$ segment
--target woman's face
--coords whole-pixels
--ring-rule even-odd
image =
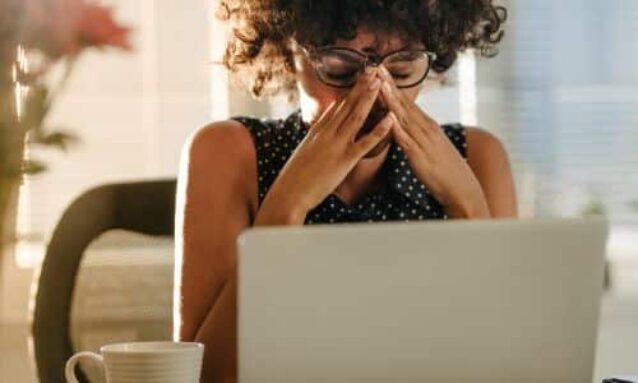
[[[324,84],[318,77],[315,71],[311,60],[303,50],[299,49],[296,55],[296,64],[297,81],[303,116],[305,120],[311,122],[318,117],[335,101],[342,100],[349,92],[351,88],[337,88]],[[399,50],[407,46],[405,41],[395,36],[374,33],[364,26],[358,29],[356,38],[352,40],[337,40],[333,47],[350,48],[368,54],[380,56]],[[414,87],[401,89],[402,93],[409,99],[414,101],[423,87],[419,85]],[[373,124],[380,119],[379,113],[375,113],[375,109],[384,109],[385,105],[381,97],[373,108],[370,120],[365,124]],[[367,154],[366,158],[374,157],[386,149],[390,141],[389,137]],[[423,48],[423,46],[410,45],[411,48]]]

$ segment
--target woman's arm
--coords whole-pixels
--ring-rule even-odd
[[[238,122],[228,121],[214,124],[198,131],[188,143],[182,159],[178,188],[176,234],[176,259],[182,260],[180,270],[180,311],[179,336],[181,340],[202,342],[206,345],[201,380],[207,383],[214,382],[233,383],[237,381],[237,323],[236,289],[237,277],[236,268],[237,258],[236,239],[242,231],[250,226],[275,225],[302,225],[305,215],[286,202],[267,197],[257,215],[257,182],[256,153],[250,132]]]
[[[180,302],[181,322],[179,326],[180,339],[186,341],[200,341],[206,345],[201,381],[208,382],[225,381],[226,377],[233,379],[236,372],[236,333],[235,284],[236,240],[241,231],[250,226],[251,216],[257,193],[255,151],[249,131],[239,123],[230,121],[217,123],[199,130],[188,143],[183,153],[178,185],[176,216],[176,264],[180,269]]]
[[[468,127],[466,136],[468,164],[478,180],[483,190],[489,209],[491,218],[517,218],[517,206],[516,193],[510,164],[507,153],[502,143],[493,134],[481,129]]]

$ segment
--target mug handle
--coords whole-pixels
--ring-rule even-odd
[[[91,352],[85,351],[74,354],[66,363],[65,372],[65,377],[68,383],[79,383],[75,375],[75,368],[77,364],[81,358],[86,357],[92,359],[100,364],[104,371],[104,360],[102,356],[98,354]]]

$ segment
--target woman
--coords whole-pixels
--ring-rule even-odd
[[[443,73],[453,65],[460,49],[473,48],[487,57],[495,53],[506,11],[489,0],[260,0],[222,1],[222,16],[235,26],[225,54],[226,68],[243,79],[255,96],[269,96],[283,91],[300,101],[301,109],[282,121],[263,121],[241,117],[211,124],[195,132],[188,144],[179,181],[177,246],[181,267],[181,339],[202,341],[206,346],[202,381],[236,382],[236,238],[241,231],[251,226],[460,218],[516,217],[515,191],[507,155],[500,141],[482,129],[452,125],[440,125],[414,103],[428,73]]]

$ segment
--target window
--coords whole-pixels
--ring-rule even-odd
[[[638,137],[638,115],[634,112],[638,106],[638,52],[635,43],[638,33],[638,3],[634,1],[567,0],[558,2],[549,0],[517,0],[508,2],[510,16],[504,42],[499,56],[491,60],[479,60],[477,67],[478,95],[478,120],[481,125],[495,129],[508,147],[517,177],[519,197],[523,214],[538,216],[577,216],[590,213],[605,213],[614,224],[638,224],[638,152],[635,147]]]

